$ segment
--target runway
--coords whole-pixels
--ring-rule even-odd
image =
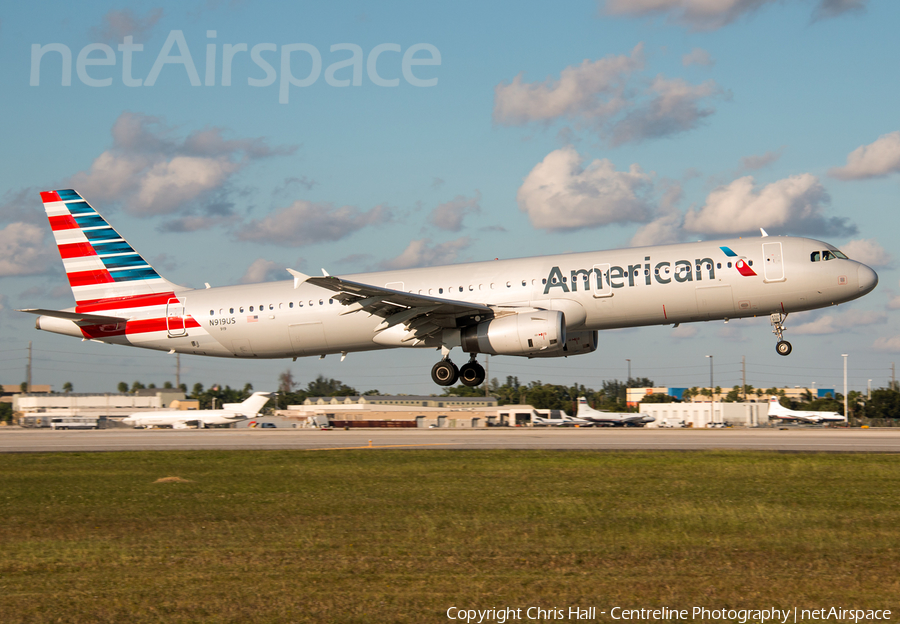
[[[368,429],[322,431],[303,429],[261,430],[247,429],[189,430],[139,430],[117,429],[93,431],[62,431],[4,428],[0,432],[0,452],[57,452],[167,450],[286,450],[325,451],[355,449],[451,449],[636,450],[708,450],[721,449],[798,452],[900,452],[900,428],[870,429],[726,429],[722,430],[598,429],[495,428],[489,429]]]

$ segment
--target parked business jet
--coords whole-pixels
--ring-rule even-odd
[[[768,418],[776,418],[782,420],[790,420],[810,423],[837,422],[846,422],[846,417],[836,412],[816,411],[804,411],[792,410],[781,405],[777,396],[772,396],[769,401]]]
[[[196,422],[200,428],[212,425],[228,424],[256,417],[258,413],[268,401],[270,393],[266,392],[255,392],[247,399],[241,403],[224,404],[222,409],[208,410],[174,410],[151,412],[140,412],[132,414],[122,420],[123,423],[139,428],[147,428],[155,426],[170,426],[176,429],[188,428],[188,423]]]
[[[645,413],[628,413],[599,411],[590,407],[585,397],[578,397],[578,403],[577,418],[603,426],[637,426],[641,427],[648,423],[655,421],[655,418]]]
[[[479,386],[486,374],[476,357],[479,353],[528,357],[563,357],[593,352],[598,347],[598,330],[761,316],[769,316],[777,337],[776,352],[788,356],[792,346],[782,338],[788,313],[834,305],[862,297],[878,284],[874,270],[847,257],[830,244],[804,238],[768,236],[748,238],[493,261],[353,275],[312,277],[288,268],[292,281],[200,289],[181,287],[161,277],[95,209],[73,189],[40,193],[75,299],[76,307],[63,310],[30,309],[22,311],[38,314],[37,329],[90,340],[188,354],[237,358],[295,358],[399,347],[441,349],[442,358],[431,370],[436,384]],[[448,357],[455,346],[471,357],[460,369]]]

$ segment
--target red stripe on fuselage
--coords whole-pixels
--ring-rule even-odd
[[[71,229],[78,229],[79,227],[73,216],[69,215],[60,215],[58,216],[50,216],[48,217],[51,228],[53,231],[57,231]]]
[[[174,292],[167,292],[147,295],[100,299],[94,300],[86,300],[78,302],[76,306],[76,312],[82,313],[123,309],[122,310],[144,307],[163,305],[167,304],[169,300],[175,297]]]
[[[90,326],[85,326],[81,328],[83,335],[87,338],[101,339],[115,336],[130,335],[155,332],[167,332],[170,325],[175,329],[181,330],[181,324],[180,317],[173,317],[168,323],[166,318],[130,320],[125,323]],[[185,329],[199,328],[200,324],[191,317],[184,317],[183,321]]]
[[[51,191],[47,192],[40,192],[41,197],[43,203],[57,202],[62,201],[57,192],[55,191]]]
[[[60,254],[63,259],[79,257],[96,256],[96,252],[90,243],[85,243],[77,243],[63,244],[58,246]]]
[[[71,287],[111,283],[115,281],[106,269],[86,271],[66,273]]]

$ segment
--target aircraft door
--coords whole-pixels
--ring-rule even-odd
[[[766,282],[779,282],[785,280],[782,247],[782,242],[775,242],[771,243],[766,243],[762,244],[765,264],[764,273]]]
[[[590,281],[592,293],[595,298],[611,297],[612,293],[611,286],[609,280],[610,263],[604,264],[595,264],[592,269],[593,277]]]
[[[169,338],[187,335],[185,324],[184,315],[184,299],[174,298],[170,298],[167,303],[166,310],[166,325]]]

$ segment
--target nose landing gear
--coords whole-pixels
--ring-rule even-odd
[[[770,314],[770,321],[773,326],[773,332],[778,339],[776,346],[776,351],[779,355],[786,356],[792,352],[792,347],[791,343],[783,339],[784,325],[788,314],[774,313]]]

